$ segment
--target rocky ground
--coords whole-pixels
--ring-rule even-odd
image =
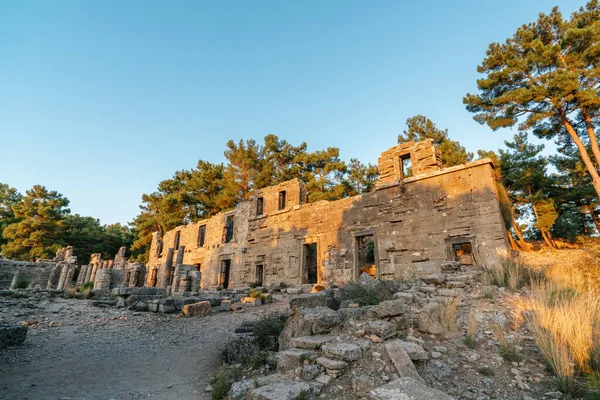
[[[4,323],[17,323],[28,322],[29,328],[26,341],[22,346],[0,349],[0,399],[104,399],[210,399],[210,393],[205,392],[211,373],[219,366],[221,349],[237,325],[243,321],[256,320],[263,315],[288,309],[288,301],[279,297],[274,303],[253,309],[248,307],[242,312],[217,313],[201,318],[183,318],[173,314],[140,313],[112,307],[97,307],[92,300],[65,299],[44,292],[25,298],[0,297],[0,320]]]

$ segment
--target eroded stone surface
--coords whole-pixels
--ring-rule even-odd
[[[455,399],[445,393],[427,386],[412,378],[400,378],[385,385],[371,391],[367,397],[371,400],[453,400]]]

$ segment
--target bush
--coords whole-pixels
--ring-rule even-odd
[[[261,350],[278,351],[279,347],[278,342],[278,338],[284,328],[284,323],[283,316],[267,316],[263,318],[255,325],[253,330],[254,340]]]
[[[252,289],[262,286],[262,282],[260,281],[254,281],[256,282],[252,282],[247,285]]]
[[[381,299],[380,294],[376,288],[372,287],[367,287],[363,286],[355,282],[351,282],[342,287],[346,298],[362,306],[376,305],[380,303]]]
[[[30,283],[28,279],[24,277],[19,277],[16,282],[15,285],[15,289],[25,289],[29,287]]]
[[[213,400],[221,400],[226,398],[228,394],[232,384],[236,381],[241,377],[241,372],[240,368],[232,367],[234,368],[227,368],[223,365],[211,378],[211,383],[213,390],[211,394]]]
[[[91,281],[87,281],[80,286],[79,290],[82,291],[86,289],[93,289],[94,285],[95,284]]]

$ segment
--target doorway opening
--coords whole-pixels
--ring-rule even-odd
[[[255,268],[255,282],[260,283],[259,287],[260,286],[262,286],[264,281],[264,265],[262,264],[257,264]]]
[[[226,260],[222,260],[221,268],[221,272],[219,281],[219,285],[224,289],[228,289],[230,277],[231,262],[230,258]]]
[[[377,278],[376,248],[375,238],[374,234],[369,234],[367,235],[357,236],[355,248],[356,266],[359,277],[362,273],[366,273],[372,277]]]
[[[452,245],[453,256],[455,261],[459,261],[462,265],[473,265],[474,261],[472,249],[472,246],[470,242],[464,243],[457,243]]]
[[[318,283],[317,252],[317,243],[312,243],[310,244],[304,244],[304,275],[303,279],[304,283],[313,284]]]

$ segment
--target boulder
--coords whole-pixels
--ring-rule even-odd
[[[183,306],[182,310],[183,314],[189,317],[200,316],[205,316],[211,312],[211,307],[210,302],[206,301],[200,302]]]
[[[283,374],[288,374],[292,372],[297,368],[302,366],[303,360],[308,359],[316,353],[309,350],[293,349],[289,349],[287,350],[281,351],[276,354],[277,358],[277,372]]]
[[[410,357],[402,345],[402,340],[393,340],[395,341],[390,341],[385,344],[385,348],[388,355],[395,367],[397,372],[400,377],[409,377],[416,380],[425,382],[423,380],[417,371]]]
[[[247,394],[254,386],[254,379],[245,379],[245,380],[234,382],[231,386],[229,393],[229,397],[233,400],[241,400],[245,399]]]
[[[14,325],[2,324],[0,327],[0,348],[4,348],[10,346],[21,345],[25,340],[28,329],[27,326],[21,325]]]
[[[321,372],[321,367],[318,365],[313,365],[315,364],[311,365],[306,365],[303,367],[301,375],[302,379],[309,381],[315,379]]]
[[[385,320],[376,320],[374,321],[369,321],[364,324],[364,328],[367,333],[376,335],[381,338],[386,339],[390,338],[396,335],[397,329],[395,324]]]
[[[405,307],[403,299],[396,299],[384,301],[377,305],[372,308],[372,311],[376,314],[378,318],[386,318],[401,315],[405,313]]]
[[[368,399],[371,400],[397,400],[401,399],[410,400],[453,400],[454,398],[441,391],[429,387],[413,378],[406,377],[404,378],[400,378],[369,392]]]
[[[421,277],[421,280],[427,284],[434,284],[439,285],[444,283],[446,279],[446,275],[442,273],[437,273],[435,274],[429,274]]]
[[[230,300],[222,300],[219,307],[220,309],[220,311],[227,312],[231,311],[232,301]]]

